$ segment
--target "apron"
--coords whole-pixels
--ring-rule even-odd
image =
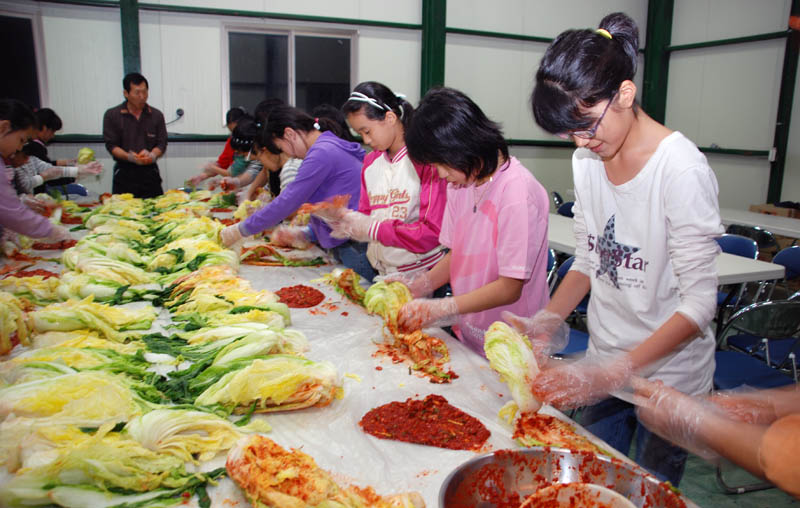
[[[112,189],[113,194],[131,193],[135,198],[147,198],[159,196],[163,194],[162,183],[157,164],[153,164],[146,166],[140,166],[133,164],[127,164],[117,161],[114,166]]]

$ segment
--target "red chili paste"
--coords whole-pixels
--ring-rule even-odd
[[[323,293],[316,289],[305,285],[297,285],[289,287],[282,288],[275,292],[280,297],[280,302],[284,303],[291,308],[305,308],[314,307],[324,300],[325,297]]]
[[[450,449],[477,450],[488,440],[490,433],[480,421],[448,403],[444,397],[432,394],[421,400],[408,398],[404,403],[395,401],[378,407],[367,412],[359,423],[365,432],[382,439],[390,439]]]
[[[10,274],[5,277],[20,277],[41,276],[45,279],[52,277],[58,277],[58,274],[47,270],[39,269],[32,270],[24,270],[15,272]]]
[[[77,240],[72,239],[70,240],[64,240],[57,242],[51,243],[37,242],[33,244],[31,248],[35,250],[62,250],[73,247],[77,242]]]

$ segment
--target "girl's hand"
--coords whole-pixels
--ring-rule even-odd
[[[236,243],[244,238],[244,236],[241,232],[238,224],[234,224],[224,228],[220,232],[220,237],[221,241],[224,246],[229,247]]]
[[[703,444],[700,433],[703,426],[708,425],[708,421],[718,417],[708,404],[678,391],[665,385],[660,381],[652,382],[642,378],[634,377],[631,382],[635,390],[634,402],[637,406],[636,412],[638,417],[648,429],[666,439],[707,459],[711,458],[716,454]]]
[[[98,161],[93,161],[86,164],[77,166],[77,174],[76,178],[79,178],[87,176],[94,176],[98,175],[102,173],[104,169],[102,164]]]
[[[309,249],[313,244],[306,235],[307,227],[289,226],[279,226],[272,231],[269,235],[270,243],[277,246],[288,247],[296,249]]]
[[[735,390],[736,391],[728,391],[716,392],[707,398],[714,406],[723,412],[728,418],[746,423],[761,424],[769,424],[777,419],[776,409],[774,403],[769,396]]]
[[[537,398],[558,408],[568,409],[593,404],[608,397],[610,393],[620,389],[625,386],[633,372],[633,365],[628,355],[621,355],[615,358],[602,360],[584,358],[566,365],[543,370],[534,380],[531,386],[532,392]]]
[[[359,242],[367,242],[371,240],[369,233],[371,227],[375,221],[370,216],[354,211],[348,211],[338,221],[334,221],[329,224],[332,229],[331,236],[335,238],[349,238]]]
[[[545,365],[550,355],[560,351],[566,347],[569,337],[569,328],[560,315],[541,308],[532,318],[521,317],[507,311],[501,312],[501,319],[509,324],[520,333],[526,335],[530,340],[539,365]]]
[[[455,323],[454,317],[459,313],[455,298],[451,297],[449,298],[425,299],[415,299],[405,304],[398,312],[398,325],[401,331],[408,333],[427,327],[436,326],[447,326]]]
[[[414,298],[429,297],[434,290],[433,285],[427,270],[410,273],[402,272],[397,272],[381,277],[379,276],[375,278],[375,281],[381,280],[388,283],[393,282],[401,282],[408,288]]]

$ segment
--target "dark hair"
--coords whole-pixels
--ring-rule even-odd
[[[4,120],[9,121],[11,132],[15,131],[27,129],[37,126],[37,120],[35,115],[31,108],[19,100],[6,98],[0,100],[0,120]]]
[[[48,128],[54,131],[60,130],[63,126],[62,121],[58,115],[51,108],[42,108],[34,112],[37,120],[37,129]]]
[[[226,114],[226,125],[232,123],[237,122],[243,117],[247,115],[247,111],[242,106],[238,106],[228,110]]]
[[[270,112],[277,106],[280,106],[286,104],[282,99],[276,97],[272,97],[266,99],[259,102],[254,111],[253,117],[265,124]]]
[[[441,87],[430,90],[420,102],[409,128],[405,133],[408,152],[412,159],[424,164],[442,164],[462,172],[469,178],[473,175],[478,179],[491,175],[498,167],[499,160],[498,151],[505,159],[509,158],[508,148],[499,124],[488,119],[480,108],[467,96],[461,92],[451,88]]]
[[[398,96],[386,86],[378,82],[366,81],[357,85],[349,98],[342,107],[343,114],[349,114],[363,111],[367,118],[375,120],[383,120],[388,111],[393,111],[401,121],[405,129],[407,130],[413,116],[414,110],[413,106],[403,98]],[[360,97],[355,94],[361,94],[367,98]],[[368,100],[372,99],[375,103]]]
[[[133,72],[125,75],[123,79],[123,86],[126,91],[130,92],[131,85],[138,85],[144,83],[149,90],[149,84],[146,78],[141,74],[137,72]]]
[[[255,140],[255,144],[259,147],[267,148],[272,153],[280,153],[280,149],[274,144],[274,139],[283,137],[285,129],[288,127],[301,132],[309,132],[318,128],[321,131],[329,131],[338,137],[343,138],[342,127],[335,121],[326,117],[313,118],[298,108],[286,105],[278,105],[270,113],[267,122]]]
[[[531,105],[536,122],[545,130],[552,133],[561,133],[590,127],[594,119],[586,117],[582,111],[606,99],[611,99],[623,81],[634,79],[638,62],[638,29],[634,21],[623,13],[612,13],[602,19],[599,28],[611,34],[611,40],[600,30],[568,30],[560,34],[547,49],[535,77],[535,86],[531,98]]]
[[[352,135],[348,126],[343,112],[330,104],[324,103],[315,107],[312,111],[311,116],[318,118],[328,118],[338,123],[341,129],[341,138],[347,141],[356,142],[356,140]]]
[[[243,152],[250,151],[253,145],[254,140],[261,126],[252,116],[245,114],[237,121],[237,124],[232,133],[231,138],[231,148],[236,151]]]

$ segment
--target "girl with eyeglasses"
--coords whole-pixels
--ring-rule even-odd
[[[368,243],[367,256],[373,268],[381,275],[411,275],[434,266],[446,253],[438,241],[446,199],[446,180],[440,179],[434,166],[411,161],[406,146],[405,133],[412,120],[415,108],[403,98],[398,96],[382,83],[364,82],[357,85],[342,108],[349,124],[373,150],[364,160],[361,175],[361,190],[358,211],[343,209],[326,209],[319,212],[323,218],[330,221],[334,235]]]
[[[714,238],[723,232],[719,215],[717,181],[706,159],[689,139],[650,118],[637,104],[634,79],[638,58],[638,30],[634,21],[621,12],[605,16],[598,29],[569,30],[559,35],[546,51],[536,75],[531,101],[536,122],[549,132],[571,138],[578,148],[573,154],[575,261],[545,309],[528,319],[506,316],[511,323],[541,342],[557,334],[565,319],[591,290],[587,319],[590,338],[585,358],[542,371],[532,383],[532,392],[544,401],[562,407],[583,407],[581,424],[626,455],[636,432],[636,461],[662,479],[679,484],[687,453],[645,429],[638,421],[629,393],[623,392],[633,373],[668,384],[689,395],[706,394],[712,387],[715,342],[711,324],[717,304],[717,278],[715,263],[719,250]]]

